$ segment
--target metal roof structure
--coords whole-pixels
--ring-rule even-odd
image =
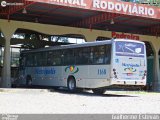
[[[86,4],[88,4],[91,6],[90,2],[92,1],[96,2],[96,0],[89,0],[83,5],[85,6],[79,6],[73,5],[73,1],[77,2],[77,5],[81,2],[85,2],[85,0],[31,0],[5,0],[5,6],[4,4],[5,7],[0,6],[0,19],[4,19],[22,21],[32,22],[36,22],[44,24],[49,24],[65,26],[77,27],[101,30],[112,31],[122,32],[145,35],[160,36],[160,8],[156,7],[152,7],[147,5],[142,5],[140,8],[138,4],[136,4],[125,2],[118,2],[118,4],[116,0],[109,0],[110,2],[117,3],[117,10],[121,9],[120,8],[120,3],[124,9],[125,10],[126,9],[124,5],[128,6],[128,10],[133,4],[133,7],[138,6],[139,13],[141,12],[147,16],[135,15],[137,11],[133,11],[134,7],[133,10],[132,8],[133,14],[127,14],[129,13],[124,14],[120,10],[119,12],[103,9],[102,8],[107,8],[109,4],[107,0],[103,0],[107,2],[101,4],[101,8],[93,8],[92,6],[92,9],[88,8]],[[155,10],[154,13],[155,15],[150,17],[147,13],[151,15],[152,15],[153,11],[151,10]],[[143,10],[147,10],[148,9],[149,10],[144,13],[143,13],[142,9],[143,6],[144,8]],[[68,3],[72,1],[72,5]],[[61,4],[65,2],[68,4]],[[97,0],[97,1],[102,2],[101,0]],[[7,4],[11,4],[10,5],[6,5],[7,2]],[[16,5],[11,5],[13,3]]]

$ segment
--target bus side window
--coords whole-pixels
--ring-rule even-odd
[[[35,59],[34,66],[45,66],[47,61],[46,60],[46,56],[47,58],[46,52],[40,52],[38,53],[37,53],[34,55]]]
[[[26,58],[24,54],[21,54],[20,57],[19,61],[20,65],[20,70],[23,70],[25,66],[25,63],[26,59],[25,61]]]
[[[75,54],[76,62],[75,60],[76,64],[81,64],[81,60],[82,52],[81,54],[80,49],[75,49]]]
[[[91,60],[93,64],[110,64],[111,50],[111,46],[109,43],[108,45],[104,45],[92,47],[91,49],[90,58],[90,62]]]
[[[94,47],[90,47],[89,50],[90,51],[89,56],[89,64],[93,64],[94,62]]]
[[[54,56],[53,51],[49,51],[47,54],[47,65],[50,66],[54,64],[52,64],[53,62],[52,63],[53,57]]]
[[[41,64],[42,66],[46,66],[47,64],[47,52],[42,52],[41,55]]]
[[[49,51],[47,54],[47,65],[50,66],[62,65],[62,59],[61,61],[62,52],[60,50],[57,50],[53,51]]]
[[[26,60],[27,58],[26,62],[27,60],[26,65],[27,67],[31,67],[34,66],[35,60],[35,55],[32,53],[28,53],[26,56]]]
[[[94,52],[94,64],[104,64],[105,62],[104,58],[105,60],[105,46],[104,45],[102,46],[97,46],[93,49],[95,49]]]
[[[58,50],[57,50],[55,51],[54,52],[54,53],[52,61],[52,65],[62,65],[62,59],[61,61],[62,57],[61,59],[62,51]]]
[[[63,61],[64,65],[74,65],[75,63],[75,58],[73,49],[65,49],[63,52]]]
[[[76,64],[83,65],[88,64],[89,59],[89,55],[90,53],[88,47],[81,47],[83,48],[76,49],[76,54],[75,52],[76,58]]]
[[[105,64],[110,64],[111,58],[111,44],[107,44],[109,45],[106,45],[106,51],[105,60]]]

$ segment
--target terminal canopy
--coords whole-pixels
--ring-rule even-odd
[[[32,22],[36,22],[44,24],[52,24],[56,25],[76,27],[93,29],[111,31],[122,32],[145,35],[160,36],[160,8],[158,7],[148,5],[131,3],[132,2],[125,2],[117,0],[62,0],[6,0],[1,2],[0,13],[0,18],[3,19],[23,21]]]

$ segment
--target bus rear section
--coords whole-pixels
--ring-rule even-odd
[[[136,87],[142,87],[146,85],[147,66],[146,53],[146,51],[145,44],[142,42],[130,40],[125,40],[127,41],[116,41],[113,43],[114,49],[112,62],[111,77],[111,85],[118,86],[118,85],[126,87],[128,86],[129,87],[133,86]]]

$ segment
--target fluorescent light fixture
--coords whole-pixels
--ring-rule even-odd
[[[110,24],[114,24],[114,20],[112,18]]]
[[[38,18],[35,18],[35,22],[38,23]]]
[[[26,8],[23,8],[22,12],[23,14],[27,14]]]

